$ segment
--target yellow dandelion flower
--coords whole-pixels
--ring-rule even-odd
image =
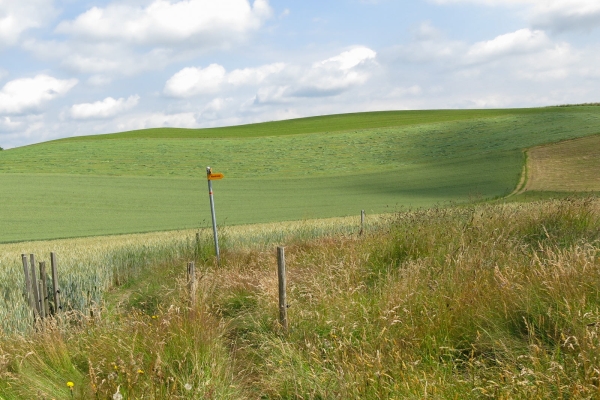
[[[140,369],[138,369],[137,373],[140,374],[144,374],[144,371]]]
[[[69,380],[66,384],[68,388],[69,387],[71,390],[74,386],[74,383],[70,381]]]

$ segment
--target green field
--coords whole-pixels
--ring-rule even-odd
[[[365,211],[379,213],[398,209],[505,196],[517,185],[522,168],[524,149],[536,145],[600,133],[600,107],[563,107],[556,108],[503,110],[409,111],[367,113],[319,117],[234,127],[198,130],[156,129],[66,139],[17,148],[0,152],[0,200],[1,242],[180,229],[207,226],[210,220],[205,175],[206,165],[225,174],[226,179],[214,183],[219,222],[229,225],[350,215]]]

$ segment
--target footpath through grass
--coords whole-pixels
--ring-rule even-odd
[[[338,216],[357,215],[363,208],[369,213],[389,212],[404,207],[426,207],[444,203],[501,197],[511,192],[518,182],[523,162],[523,150],[536,145],[600,133],[600,107],[566,107],[516,110],[457,110],[366,113],[312,118],[210,130],[152,130],[61,140],[0,152],[0,220],[3,228],[0,232],[0,242],[179,229],[209,225],[210,215],[206,197],[205,167],[209,165],[227,178],[214,184],[219,222],[229,225]]]
[[[322,236],[288,236],[284,241],[288,274],[289,333],[283,332],[278,325],[275,243],[265,248],[260,243],[224,246],[222,267],[217,267],[203,255],[204,244],[195,250],[199,273],[196,301],[190,305],[184,277],[185,262],[193,258],[194,251],[149,265],[142,281],[109,298],[124,301],[101,317],[87,318],[74,316],[25,338],[5,336],[0,342],[0,397],[9,399],[46,398],[66,399],[110,398],[119,391],[125,398],[220,399],[283,398],[287,399],[480,398],[513,399],[595,398],[599,390],[600,346],[600,202],[595,197],[530,203],[430,209],[397,214],[393,220],[371,227],[363,237],[347,233]],[[65,384],[74,382],[73,393]]]

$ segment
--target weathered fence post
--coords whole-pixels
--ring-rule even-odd
[[[364,232],[364,227],[365,215],[365,211],[363,210],[361,210],[361,228],[359,234],[360,235],[362,235]]]
[[[40,292],[42,302],[41,305],[41,309],[43,310],[42,314],[44,317],[50,315],[49,308],[49,298],[47,286],[46,262],[40,262],[39,265],[40,281],[42,286],[42,290]]]
[[[46,317],[45,310],[43,302],[43,299],[40,298],[40,315],[41,319],[44,319]],[[38,283],[38,289],[40,293],[43,293],[43,284],[41,280],[39,280]]]
[[[192,307],[195,303],[196,282],[195,275],[195,262],[191,261],[193,262],[188,262],[187,269],[187,276],[188,288],[190,295],[190,300]]]
[[[35,258],[34,254],[30,254],[30,262],[31,280],[35,303],[35,308],[38,314],[41,315],[40,300],[39,286],[37,276],[35,265]]]
[[[31,308],[34,318],[36,314],[35,310],[36,310],[32,291],[31,282],[29,274],[28,263],[27,255],[22,253],[22,261],[24,270],[25,282],[25,294],[27,298],[27,301]]]
[[[288,328],[287,310],[286,293],[286,283],[285,260],[285,256],[284,247],[277,247],[278,274],[279,300],[279,321],[285,331],[287,332]]]
[[[51,252],[51,265],[52,275],[53,287],[54,309],[54,315],[61,309],[59,295],[60,291],[59,288],[57,272],[57,263],[56,254],[53,252]]]

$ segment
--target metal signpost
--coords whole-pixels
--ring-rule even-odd
[[[216,221],[216,217],[214,203],[212,185],[212,180],[218,180],[223,179],[224,175],[220,173],[213,173],[211,167],[207,167],[207,175],[209,194],[211,210],[213,230],[217,263],[220,264],[220,254],[218,242],[217,228]]]

